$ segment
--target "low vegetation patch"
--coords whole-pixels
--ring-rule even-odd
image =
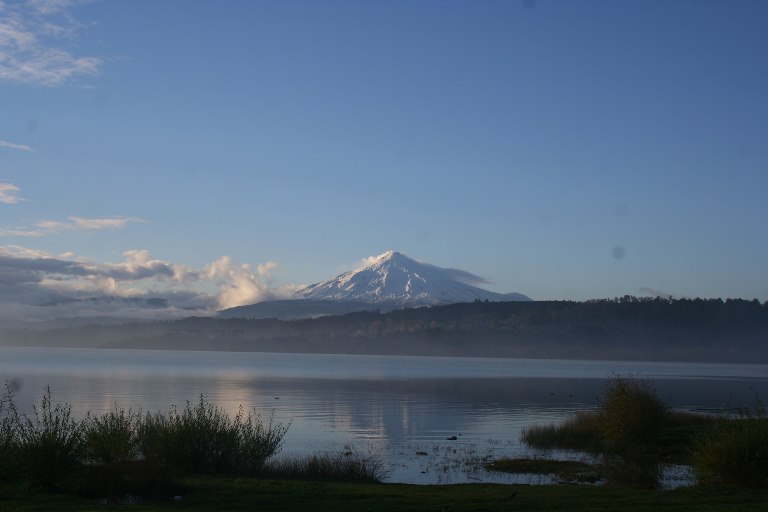
[[[185,474],[256,474],[266,460],[280,449],[288,426],[274,425],[271,419],[267,425],[262,424],[259,416],[244,412],[242,406],[234,418],[230,418],[224,411],[209,402],[202,396],[194,407],[188,402],[186,408],[180,412],[174,407],[169,413],[147,414],[140,426],[141,451],[148,462],[155,465],[166,467]]]
[[[554,449],[577,450],[592,452],[601,452],[601,442],[599,420],[599,414],[590,412],[582,412],[574,415],[567,419],[562,424],[535,425],[525,430],[522,435],[522,439],[528,446],[538,449]]]
[[[63,477],[70,477],[79,467],[84,448],[84,436],[80,424],[71,417],[71,407],[67,404],[59,404],[52,401],[50,389],[47,387],[40,403],[33,406],[33,416],[18,415],[10,393],[8,399],[12,413],[8,426],[13,430],[11,451],[14,457],[12,465],[18,472],[31,486],[55,490]]]
[[[601,466],[579,461],[565,461],[537,458],[519,458],[515,459],[504,459],[486,464],[486,469],[518,474],[547,474],[556,475],[562,482],[596,483],[604,477],[604,470]]]
[[[768,417],[750,417],[718,424],[709,429],[706,433],[698,438],[693,451],[694,466],[699,482],[714,484],[742,485],[751,487],[768,488]]]
[[[263,467],[259,475],[265,478],[360,482],[377,483],[387,476],[388,470],[385,460],[377,453],[364,453],[345,448],[343,452],[327,453],[302,457],[289,457],[271,461]]]
[[[32,416],[19,413],[12,390],[7,386],[0,402],[0,481],[23,484],[30,488],[71,490],[87,496],[117,496],[132,492],[147,495],[161,495],[178,489],[177,479],[186,475],[207,474],[238,476],[250,476],[260,472],[265,462],[281,448],[288,426],[271,421],[263,422],[256,412],[247,413],[242,407],[233,418],[202,396],[194,406],[189,403],[179,412],[175,407],[168,413],[143,414],[117,407],[101,416],[87,415],[82,421],[72,418],[71,405],[54,403],[50,389],[46,390],[40,402],[34,405]]]
[[[538,449],[559,449],[583,451],[602,456],[604,472],[609,483],[635,487],[653,487],[659,484],[660,463],[693,464],[700,482],[764,487],[768,486],[768,418],[763,414],[755,414],[751,417],[736,419],[670,411],[647,382],[617,376],[607,386],[596,411],[579,413],[558,425],[534,426],[523,432],[522,439],[528,446]]]
[[[714,425],[728,421],[716,417],[684,412],[669,411],[647,382],[617,376],[608,384],[596,411],[578,413],[559,424],[536,425],[522,432],[522,441],[530,447],[538,449],[557,449],[585,451],[594,454],[605,454],[631,458],[654,458],[661,462],[686,463],[691,461],[690,455],[696,438]]]

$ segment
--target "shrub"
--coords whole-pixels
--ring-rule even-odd
[[[640,453],[646,453],[654,437],[664,425],[669,412],[665,404],[659,399],[651,385],[646,381],[617,376],[607,386],[599,404],[598,413],[603,450],[608,453],[629,456]]]
[[[70,404],[53,404],[50,388],[46,386],[46,390],[39,404],[33,405],[34,417],[15,417],[17,430],[19,459],[21,472],[32,487],[55,488],[63,478],[71,476],[72,471],[78,467],[81,461],[83,442],[81,424],[72,419]]]
[[[768,417],[751,417],[721,423],[713,427],[698,439],[693,452],[695,473],[701,483],[724,484],[768,488]]]
[[[17,467],[19,458],[18,453],[19,446],[17,433],[18,415],[16,408],[12,391],[6,383],[6,391],[0,399],[0,481],[8,481],[16,479],[18,475]]]
[[[241,471],[249,474],[253,474],[259,471],[267,459],[279,451],[284,441],[284,437],[290,425],[274,424],[274,416],[271,416],[266,426],[258,414],[253,414],[244,415],[242,405],[235,420],[235,426],[239,434],[239,440],[238,465]]]
[[[258,415],[245,414],[242,407],[233,420],[221,408],[209,403],[202,394],[199,401],[194,407],[189,402],[181,413],[174,407],[169,414],[147,414],[142,424],[140,435],[142,452],[148,462],[170,467],[183,472],[200,474],[254,472],[258,470],[266,459],[276,453],[280,447],[288,427],[270,422],[265,426]]]
[[[101,416],[92,417],[89,413],[84,421],[85,457],[90,463],[105,464],[123,463],[137,459],[140,453],[139,431],[141,417],[140,413],[120,408],[115,404],[114,408]]]

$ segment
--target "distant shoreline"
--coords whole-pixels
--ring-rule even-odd
[[[301,320],[193,317],[174,321],[130,322],[120,325],[89,325],[40,329],[0,329],[0,345],[33,347],[123,348],[208,351],[474,357],[693,362],[768,363],[768,305],[757,301],[709,299],[679,300],[626,298],[622,300],[583,302],[481,302],[398,310],[382,313],[369,311]]]

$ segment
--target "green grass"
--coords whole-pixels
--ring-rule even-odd
[[[697,439],[714,426],[728,422],[717,417],[685,412],[671,411],[660,401],[651,387],[646,382],[621,377],[617,377],[608,384],[596,411],[577,413],[560,424],[534,425],[523,432],[521,440],[531,448],[575,450],[591,453],[638,459],[653,459],[660,462],[691,464],[691,454]]]
[[[606,487],[582,486],[532,486],[475,484],[443,486],[427,486],[271,480],[198,478],[184,482],[190,490],[182,495],[180,500],[144,501],[131,506],[129,510],[152,511],[188,510],[193,511],[223,510],[228,511],[287,511],[330,510],[343,512],[360,511],[448,511],[452,512],[539,511],[603,511],[706,512],[725,511],[762,512],[768,500],[768,491],[722,487],[698,487],[667,491],[646,491]],[[0,510],[24,512],[48,510],[77,511],[124,510],[124,505],[104,505],[95,501],[57,494],[30,492],[19,486],[0,486]]]
[[[579,461],[566,461],[538,458],[534,459],[526,458],[504,459],[487,463],[486,468],[492,471],[499,471],[518,474],[547,474],[556,475],[562,482],[585,483],[595,483],[604,477],[604,468],[600,465],[587,463]]]
[[[749,417],[718,424],[711,428],[703,435],[699,437],[693,451],[694,465],[697,477],[700,481],[708,483],[739,485],[768,488],[768,417]]]
[[[560,424],[534,425],[525,430],[522,435],[522,441],[529,446],[536,449],[553,449],[576,450],[597,453],[602,449],[599,423],[600,419],[598,413],[583,412],[575,414]]]
[[[388,474],[387,462],[377,453],[364,453],[348,449],[341,452],[298,457],[289,457],[271,461],[264,466],[257,476],[263,478],[313,480],[378,483]]]
[[[609,484],[641,488],[652,488],[660,484],[660,463],[693,464],[696,457],[697,476],[711,482],[748,485],[766,485],[765,449],[756,448],[768,438],[768,429],[748,428],[738,426],[742,420],[731,420],[691,413],[670,411],[647,382],[617,376],[608,383],[596,411],[578,413],[560,424],[553,425],[533,426],[522,433],[522,441],[532,448],[576,450],[601,456],[603,471]],[[738,467],[745,468],[742,477],[730,478]],[[746,468],[759,476],[746,476]],[[755,440],[747,441],[748,431]]]

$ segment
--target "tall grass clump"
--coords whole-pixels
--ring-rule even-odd
[[[180,412],[175,407],[167,414],[147,414],[142,422],[140,435],[142,453],[148,462],[190,474],[255,473],[260,469],[264,461],[279,450],[288,427],[271,421],[265,426],[258,415],[244,412],[242,406],[235,418],[230,418],[224,410],[207,401],[202,394],[197,404],[193,406],[188,401],[184,410]]]
[[[326,453],[302,457],[289,457],[270,462],[263,467],[260,476],[270,478],[333,481],[362,482],[373,483],[379,482],[389,474],[386,462],[378,452],[372,452],[364,453],[347,448],[344,452]]]
[[[608,382],[599,401],[596,412],[580,412],[559,425],[534,426],[523,432],[522,439],[529,446],[541,449],[551,448],[588,451],[603,456],[603,466],[610,483],[632,487],[657,487],[659,478],[659,459],[662,449],[669,450],[669,441],[662,436],[672,417],[668,409],[648,382],[628,377],[616,376]],[[685,422],[686,417],[679,415],[674,417],[676,422]]]
[[[532,448],[547,449],[552,448],[582,450],[598,453],[606,453],[625,456],[650,451],[658,433],[667,424],[667,420],[671,417],[667,407],[658,397],[648,382],[626,377],[616,376],[607,384],[600,399],[597,410],[593,412],[581,412],[556,425],[535,425],[525,430],[522,435],[522,440]]]
[[[79,468],[84,446],[84,439],[81,423],[72,418],[70,404],[53,403],[50,388],[47,386],[39,404],[33,404],[33,416],[21,416],[16,413],[15,406],[12,421],[16,437],[16,454],[21,475],[31,486],[50,489],[56,488],[63,479],[71,477],[74,470]]]
[[[583,450],[593,452],[599,452],[601,448],[599,421],[599,415],[593,412],[581,412],[567,418],[562,424],[534,425],[524,430],[522,434],[522,441],[531,447],[538,449],[548,449],[553,448],[569,450]]]
[[[714,425],[698,438],[693,450],[694,469],[697,479],[702,483],[723,484],[762,488],[768,488],[768,416],[762,405],[758,404],[754,413],[750,414],[743,418],[720,422]]]
[[[12,391],[7,383],[4,394],[0,398],[0,481],[8,481],[13,480],[18,477],[17,465],[18,461],[18,439],[16,426],[18,416]]]
[[[141,414],[130,409],[126,410],[118,407],[116,403],[112,409],[100,416],[87,415],[83,423],[84,429],[84,458],[91,463],[100,465],[125,463],[139,458],[141,451],[141,445],[139,436],[141,420]]]

